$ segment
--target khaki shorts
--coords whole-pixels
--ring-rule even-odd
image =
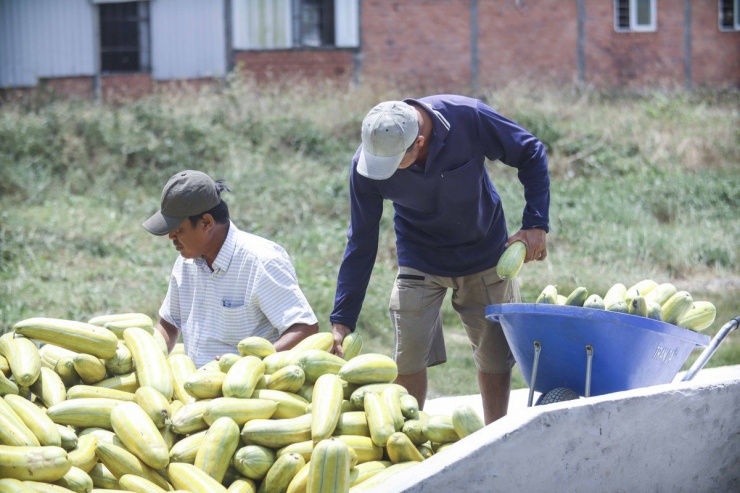
[[[484,318],[487,305],[521,301],[517,279],[507,281],[500,279],[494,268],[475,274],[459,277],[446,277],[431,275],[406,267],[400,267],[394,284],[389,306],[391,321],[395,330],[395,341],[394,358],[398,364],[399,374],[404,375],[418,372],[428,367],[443,363],[447,361],[443,332],[441,307],[448,290],[452,289],[452,306],[458,314],[471,344],[477,369],[483,372],[497,374],[508,372],[515,362],[500,325]]]

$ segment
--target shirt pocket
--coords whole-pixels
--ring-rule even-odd
[[[476,157],[454,169],[445,171],[441,173],[442,192],[441,196],[445,206],[450,207],[458,206],[463,207],[473,204],[477,204],[480,200],[481,194],[483,187],[483,174],[485,170],[480,158]]]
[[[247,337],[248,327],[248,313],[247,306],[243,304],[239,306],[220,306],[219,311],[221,323],[214,326],[211,330],[212,336],[211,338],[228,345],[235,346],[243,339]]]

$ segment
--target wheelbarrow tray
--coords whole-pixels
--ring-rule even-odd
[[[587,380],[587,346],[593,348],[591,367],[590,392],[592,396],[662,384],[671,383],[693,350],[700,346],[707,346],[710,340],[709,336],[660,321],[639,316],[597,309],[559,305],[513,303],[487,306],[486,318],[501,324],[513,354],[527,384],[531,387],[536,341],[540,347],[534,390],[543,393],[562,387],[569,388],[584,397]]]

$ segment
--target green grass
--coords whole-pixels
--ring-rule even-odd
[[[326,331],[332,306],[336,278],[344,247],[348,216],[348,174],[350,159],[359,142],[359,121],[378,100],[404,98],[407,94],[396,89],[290,85],[259,86],[236,79],[222,91],[160,96],[117,106],[63,100],[6,104],[0,110],[0,328],[5,332],[21,319],[40,316],[85,320],[102,313],[140,311],[156,317],[176,253],[167,240],[146,234],[140,224],[158,208],[159,194],[166,179],[180,169],[194,168],[227,180],[234,193],[225,196],[237,226],[278,242],[291,253],[302,287]],[[712,94],[662,93],[622,95],[505,87],[482,95],[495,109],[527,126],[547,144],[552,178],[551,223],[546,261],[526,265],[520,274],[524,300],[532,302],[543,287],[553,283],[565,295],[579,285],[601,295],[616,281],[629,285],[645,278],[671,283],[717,305],[718,319],[707,332],[712,336],[723,323],[740,314],[740,249],[740,147],[737,93]],[[391,206],[385,205],[379,252],[359,323],[367,351],[390,353],[394,339],[386,311],[396,266]],[[478,393],[470,346],[448,301],[443,307],[449,363],[430,369],[430,397]],[[489,162],[491,176],[502,197],[510,231],[516,231],[523,207],[522,189],[512,168]],[[740,336],[734,333],[711,359],[708,366],[740,364]],[[526,386],[515,368],[514,388]]]

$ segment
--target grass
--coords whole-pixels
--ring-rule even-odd
[[[136,311],[156,316],[176,253],[165,239],[148,235],[140,225],[158,206],[159,194],[166,179],[180,169],[200,169],[227,181],[234,193],[226,196],[234,222],[243,229],[279,242],[291,254],[303,289],[326,331],[348,223],[348,165],[359,140],[359,121],[377,101],[406,97],[400,89],[283,83],[265,87],[235,78],[224,90],[162,95],[118,106],[68,100],[28,101],[0,106],[0,329],[7,331],[20,319],[41,316],[86,320],[97,314]],[[485,92],[480,96],[503,114],[523,124],[547,143],[552,179],[551,224],[546,261],[526,265],[520,274],[524,300],[532,302],[543,287],[554,283],[563,294],[580,285],[602,295],[616,281],[629,285],[647,277],[689,290],[695,298],[713,301],[719,310],[717,320],[707,332],[712,336],[722,324],[739,314],[740,158],[737,93],[682,93],[608,94],[511,86]],[[396,267],[391,206],[385,205],[379,253],[358,326],[367,350],[390,354],[394,338],[387,315],[388,298]],[[430,369],[430,397],[478,393],[469,344],[448,301],[443,305],[449,363]],[[514,169],[489,162],[491,176],[502,197],[511,233],[520,223],[524,197]],[[740,364],[740,335],[734,334],[722,344],[707,366]],[[513,387],[526,386],[516,368]]]

